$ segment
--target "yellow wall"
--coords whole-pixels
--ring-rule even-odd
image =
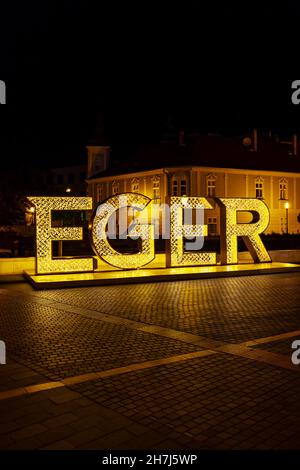
[[[279,183],[281,178],[286,178],[288,185],[288,200],[289,204],[288,217],[288,225],[290,234],[300,232],[300,225],[297,220],[297,216],[300,212],[300,174],[280,173],[263,171],[228,169],[196,167],[185,168],[179,167],[164,170],[160,169],[153,171],[147,171],[139,173],[98,179],[89,183],[89,194],[92,195],[96,205],[96,185],[102,182],[104,189],[103,193],[105,198],[112,195],[112,181],[119,181],[120,192],[130,192],[132,179],[136,177],[139,181],[139,192],[151,198],[153,197],[153,183],[152,179],[155,175],[160,177],[160,202],[163,204],[168,193],[167,172],[171,181],[173,175],[185,178],[187,182],[187,191],[188,195],[199,196],[207,196],[207,176],[211,174],[216,176],[216,197],[255,197],[255,184],[256,178],[262,178],[263,182],[263,199],[268,206],[270,211],[270,224],[266,233],[274,232],[279,233],[286,230],[286,216],[285,201],[279,200]],[[219,212],[217,206],[215,210],[207,211],[206,217],[217,217],[217,224],[219,229]]]

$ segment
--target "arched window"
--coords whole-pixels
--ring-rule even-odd
[[[281,178],[279,182],[279,199],[283,200],[287,200],[288,198],[288,183],[286,179],[285,178]]]
[[[112,186],[112,194],[115,195],[119,193],[120,192],[119,189],[119,182],[113,181]]]
[[[208,197],[212,197],[216,196],[216,176],[212,174],[209,174],[206,178],[206,182],[207,188],[206,193]]]
[[[255,197],[258,198],[262,199],[264,196],[264,182],[262,178],[261,177],[257,177],[255,180]]]
[[[131,181],[131,192],[135,192],[135,193],[139,192],[139,180],[137,178],[133,178]]]

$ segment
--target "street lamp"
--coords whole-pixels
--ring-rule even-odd
[[[288,216],[289,202],[287,202],[285,203],[286,215],[286,232],[288,235]]]

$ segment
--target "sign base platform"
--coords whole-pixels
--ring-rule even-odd
[[[82,273],[72,273],[50,274],[37,275],[32,273],[26,272],[23,273],[25,278],[32,286],[35,290],[66,288],[71,287],[108,285],[174,281],[226,277],[273,274],[293,272],[300,272],[300,264],[271,262],[269,263],[249,263],[230,265],[200,266],[193,267],[153,268],[143,268],[135,270],[118,270],[98,271]]]

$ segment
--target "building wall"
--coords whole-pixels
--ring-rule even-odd
[[[86,195],[86,169],[85,165],[78,165],[78,166],[55,168],[50,169],[44,176],[44,185],[45,191],[49,194],[59,195],[63,195],[67,192],[75,196],[80,195]]]
[[[173,180],[177,178],[180,186],[180,179],[186,180],[186,194],[193,196],[207,196],[207,178],[215,178],[215,197],[247,197],[252,198],[256,197],[256,181],[262,182],[263,194],[262,200],[269,206],[270,216],[270,223],[266,233],[281,233],[286,231],[287,227],[286,216],[287,212],[285,206],[287,201],[289,205],[288,214],[288,230],[291,234],[300,232],[300,224],[297,219],[300,209],[300,175],[296,174],[261,171],[196,167],[180,168],[160,169],[156,170],[108,177],[98,178],[89,182],[89,195],[93,197],[95,207],[101,201],[96,199],[99,194],[98,187],[102,186],[102,200],[112,195],[114,182],[119,184],[119,193],[132,192],[134,183],[138,185],[138,192],[144,194],[153,200],[153,179],[159,180],[159,186],[160,198],[155,202],[164,203],[167,197],[172,195]],[[208,224],[208,218],[216,218],[217,228],[219,234],[219,209],[212,199],[210,200],[215,209],[206,211],[205,220]],[[284,178],[287,185],[286,200],[281,200],[279,185]]]

